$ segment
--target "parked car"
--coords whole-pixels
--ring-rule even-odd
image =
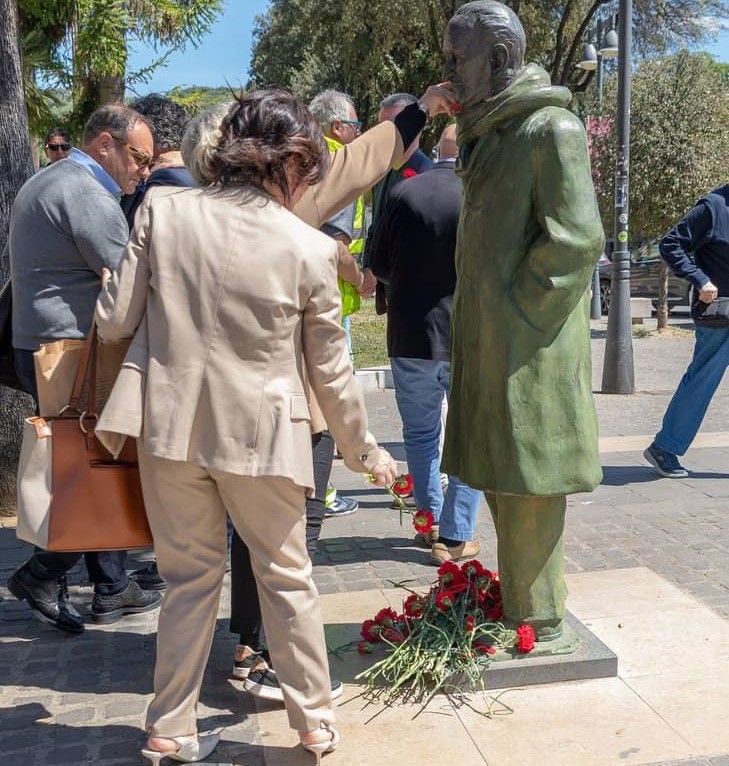
[[[655,310],[657,304],[658,296],[660,256],[657,241],[651,241],[643,244],[631,253],[630,278],[630,289],[631,297],[651,298]],[[678,306],[691,304],[693,287],[687,280],[677,277],[669,269],[668,292],[668,311]],[[611,290],[611,281],[613,264],[611,258],[613,247],[608,247],[598,263],[602,314],[608,314]]]

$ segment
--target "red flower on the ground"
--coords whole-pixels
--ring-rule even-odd
[[[452,591],[446,590],[442,590],[436,595],[435,602],[436,606],[440,611],[445,612],[452,608],[455,602],[456,596]]]
[[[380,641],[380,634],[383,627],[374,620],[365,620],[361,627],[361,636],[366,642],[373,643]]]
[[[383,639],[391,643],[396,644],[401,644],[404,640],[404,636],[398,631],[393,628],[385,628],[382,633]]]
[[[484,574],[485,570],[481,563],[477,560],[468,561],[461,565],[461,570],[464,576],[471,578],[478,577]]]
[[[370,642],[366,641],[360,641],[357,646],[357,649],[360,654],[369,654],[374,652],[375,648],[374,644]]]
[[[503,617],[503,608],[500,602],[489,609],[485,611],[485,618],[492,621],[499,620]]]
[[[391,487],[391,491],[398,496],[403,497],[409,496],[412,492],[414,487],[414,482],[412,476],[409,474],[398,476]]]
[[[392,628],[394,624],[398,619],[397,613],[392,609],[388,607],[382,609],[375,615],[374,620],[376,623],[387,628]]]
[[[406,168],[402,173],[402,178],[404,179],[408,179],[417,176],[417,171],[411,168]]]
[[[468,632],[473,632],[475,628],[475,616],[468,614],[465,619],[465,630]]]
[[[420,617],[423,613],[425,606],[423,599],[418,594],[412,594],[403,602],[403,609],[405,614],[410,617]]]
[[[413,516],[413,526],[418,533],[425,534],[431,531],[435,522],[434,515],[431,511],[419,508]]]
[[[536,638],[534,629],[531,625],[524,623],[519,626],[516,631],[516,647],[520,653],[530,653],[534,648]]]
[[[439,577],[442,584],[446,585],[452,581],[458,576],[463,576],[459,566],[455,563],[451,561],[447,561],[440,565],[437,571]]]
[[[480,653],[495,654],[496,650],[492,645],[481,643],[473,643],[473,649]]]

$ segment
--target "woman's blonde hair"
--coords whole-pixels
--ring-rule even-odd
[[[203,187],[216,181],[213,169],[213,158],[222,137],[221,124],[235,102],[231,101],[215,105],[207,109],[189,122],[182,139],[181,150],[184,164],[198,185]]]

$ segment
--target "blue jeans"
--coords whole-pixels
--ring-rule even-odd
[[[713,329],[697,327],[693,358],[671,400],[663,419],[662,428],[654,439],[657,447],[675,455],[684,455],[698,432],[708,407],[729,363],[729,328],[717,328]]]
[[[414,494],[418,508],[430,510],[439,524],[441,537],[460,541],[473,540],[475,533],[475,524],[482,494],[450,475],[447,493],[444,499],[440,479],[440,462],[439,441],[441,430],[441,411],[443,396],[448,396],[450,385],[450,363],[429,360],[393,357],[391,363],[396,399],[403,425],[403,436],[408,467],[414,481]]]

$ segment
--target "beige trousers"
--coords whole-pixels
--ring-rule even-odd
[[[147,729],[153,736],[172,737],[197,732],[197,705],[215,628],[227,552],[226,511],[249,549],[271,655],[283,693],[291,728],[306,732],[333,721],[328,663],[318,593],[312,579],[312,568],[305,541],[305,490],[288,479],[279,477],[246,477],[152,456],[139,449],[141,479],[159,570],[169,586],[159,614],[153,700],[147,712]]]

